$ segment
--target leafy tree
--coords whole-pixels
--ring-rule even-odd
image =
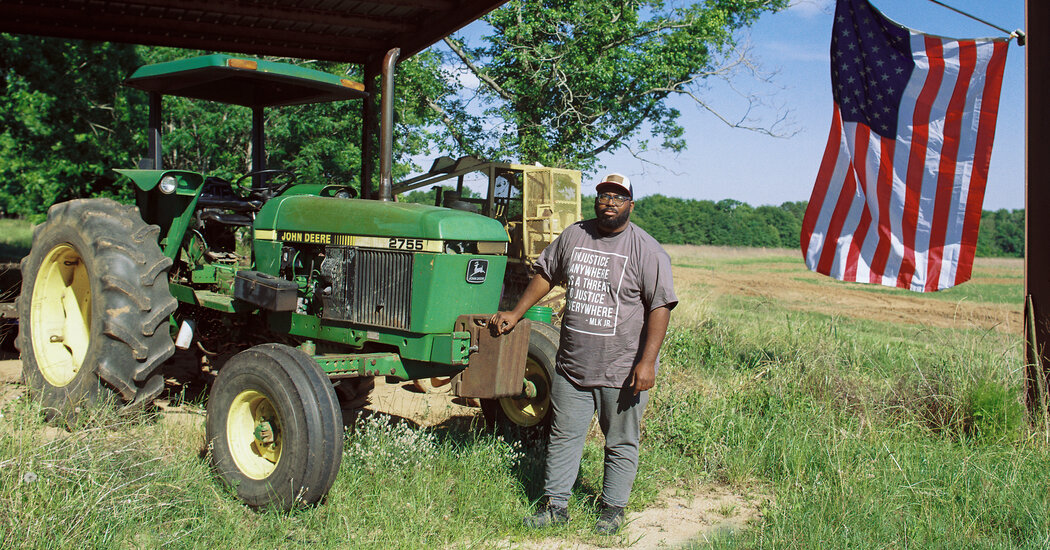
[[[78,197],[97,196],[127,198],[131,192],[125,185],[118,183],[110,167],[134,166],[134,152],[145,149],[145,133],[128,131],[145,125],[145,110],[139,99],[128,95],[119,83],[141,62],[134,47],[118,44],[61,40],[23,35],[0,34],[0,195],[0,208],[11,213],[38,218],[53,203]]]
[[[479,47],[452,38],[445,41],[466,68],[482,82],[480,113],[472,98],[446,96],[447,100],[433,102],[461,148],[472,154],[498,159],[516,158],[522,162],[591,169],[598,153],[615,151],[636,142],[645,130],[667,150],[680,151],[686,147],[678,112],[666,102],[672,96],[689,96],[706,107],[699,95],[704,79],[729,69],[736,54],[733,32],[754,22],[761,13],[784,8],[788,0],[707,0],[682,4],[653,0],[513,0],[484,18],[491,28]],[[484,120],[499,130],[485,137]],[[648,148],[647,139],[637,145]]]

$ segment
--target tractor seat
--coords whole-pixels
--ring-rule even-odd
[[[237,194],[233,189],[232,184],[228,181],[218,177],[210,176],[205,179],[202,191],[197,204],[198,208],[229,210],[236,212],[258,212],[264,201],[254,198],[245,198]]]

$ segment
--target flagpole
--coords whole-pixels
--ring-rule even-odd
[[[1045,424],[1047,417],[1047,372],[1046,365],[1050,365],[1050,289],[1050,221],[1046,221],[1050,208],[1050,174],[1041,162],[1050,157],[1050,102],[1038,100],[1050,84],[1050,41],[1039,29],[1050,31],[1050,2],[1025,0],[1025,27],[1029,33],[1025,65],[1025,246],[1024,274],[1025,296],[1025,400],[1032,423]]]

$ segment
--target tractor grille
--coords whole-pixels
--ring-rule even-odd
[[[320,294],[323,301],[322,318],[397,329],[409,329],[410,318],[413,254],[409,252],[374,250],[332,246],[327,248],[320,270],[325,281]]]
[[[349,263],[348,270],[351,274],[348,281],[350,287],[347,293],[350,297],[348,306],[349,320],[356,323],[392,328],[405,329],[409,327],[410,319],[413,254],[409,252],[357,249]]]

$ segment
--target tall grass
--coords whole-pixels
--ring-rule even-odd
[[[649,475],[671,483],[683,471],[700,472],[692,480],[715,479],[740,487],[761,485],[775,497],[764,513],[764,522],[747,531],[718,538],[716,547],[993,547],[1045,548],[1050,542],[1050,485],[1045,474],[1050,462],[1045,436],[1028,429],[1020,400],[1021,382],[1020,337],[990,329],[945,329],[848,319],[786,309],[765,299],[724,296],[686,318],[677,316],[663,355],[664,390],[656,394],[647,425]],[[989,302],[1010,300],[1012,295],[975,288],[967,293]]]
[[[646,416],[641,466],[630,506],[636,510],[653,505],[668,486],[688,491],[716,481],[742,492],[768,495],[760,520],[743,530],[714,537],[715,547],[810,548],[981,547],[1044,548],[1050,545],[1050,452],[1045,435],[1027,427],[1021,402],[1020,336],[992,328],[939,328],[846,318],[786,305],[775,298],[715,293],[708,286],[683,284],[662,355],[661,367]],[[513,444],[462,423],[427,429],[379,415],[364,418],[347,436],[342,466],[329,498],[317,507],[286,513],[251,511],[216,483],[208,470],[201,422],[173,423],[148,415],[125,419],[105,412],[74,433],[44,427],[36,405],[21,398],[0,409],[0,538],[9,547],[207,547],[428,548],[505,547],[551,535],[571,543],[627,544],[643,532],[605,541],[589,533],[601,484],[601,443],[589,441],[570,509],[574,519],[569,525],[534,534],[520,524],[540,492],[543,468],[535,449]],[[779,251],[743,257],[684,251],[675,255],[676,271],[734,269],[805,276],[804,268],[787,263]],[[999,285],[1021,268],[1012,264],[982,271],[980,262],[972,286]],[[1010,304],[1013,294],[973,287],[963,299],[973,302]]]

